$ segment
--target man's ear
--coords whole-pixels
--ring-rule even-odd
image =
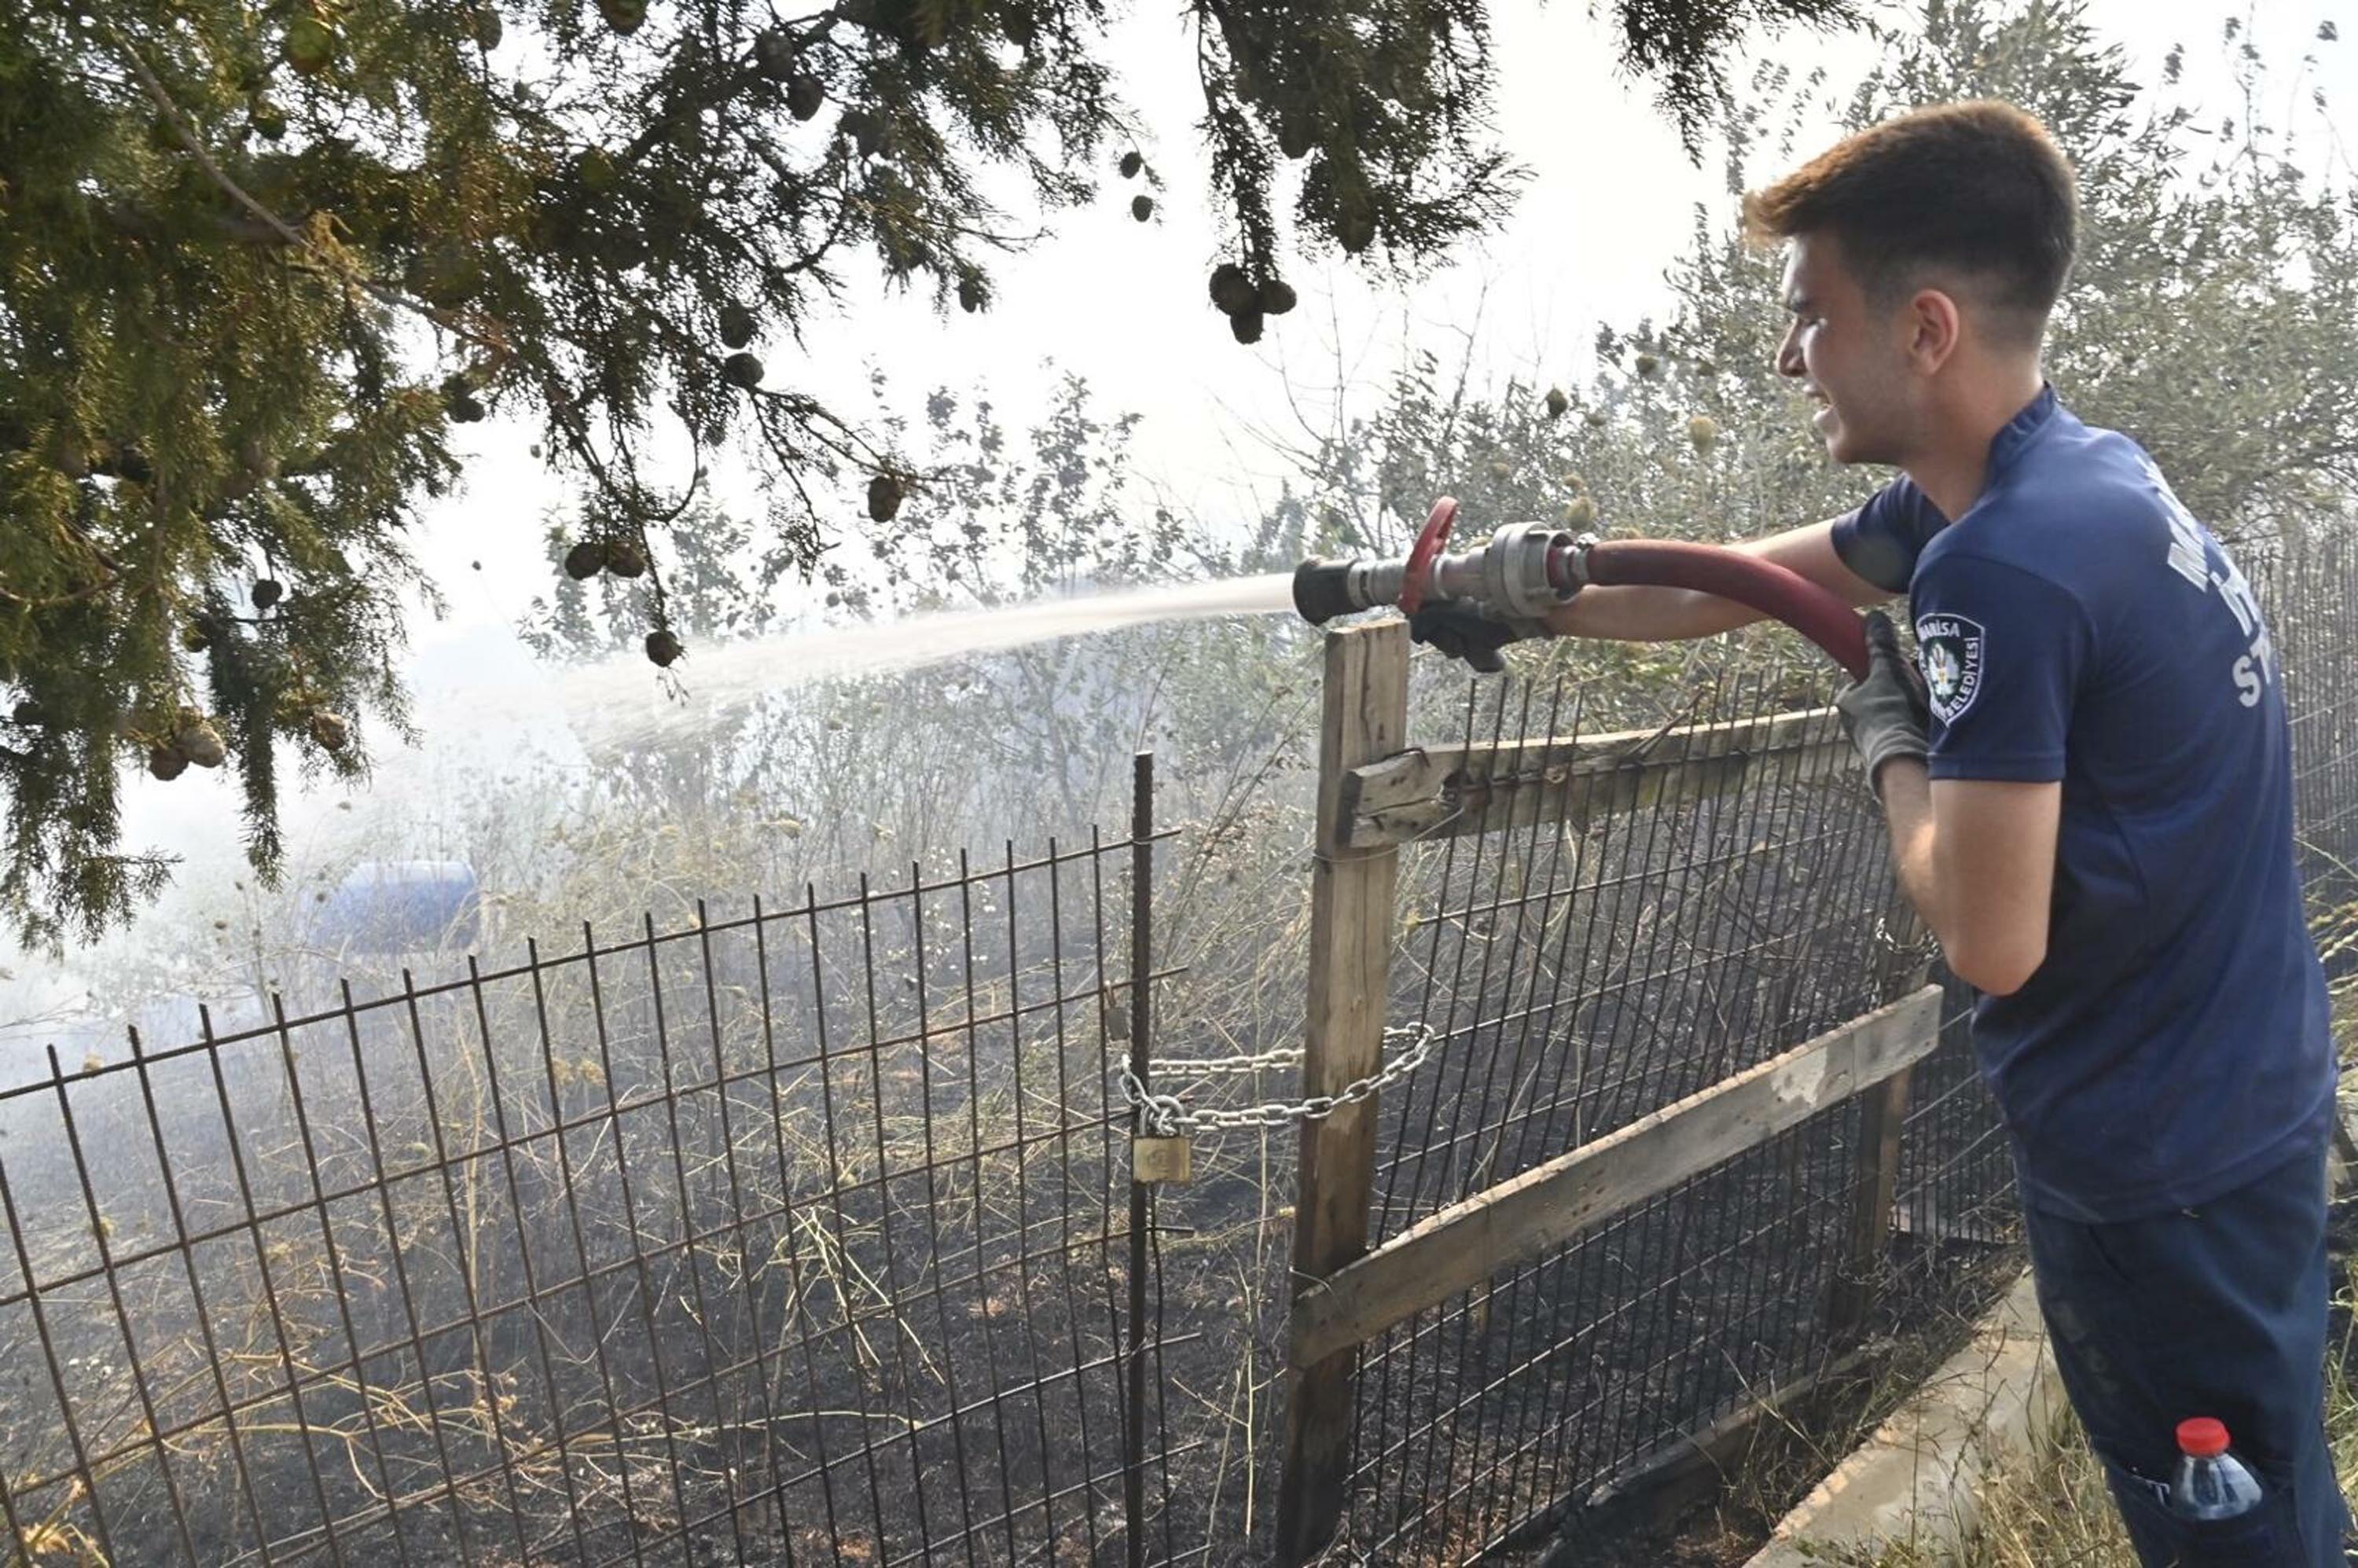
[[[1909,301],[1908,324],[1909,334],[1907,351],[1917,369],[1928,373],[1938,371],[1961,346],[1963,328],[1962,316],[1954,296],[1940,288],[1920,288]]]

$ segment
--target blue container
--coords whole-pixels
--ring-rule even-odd
[[[319,907],[313,920],[313,946],[330,953],[361,956],[388,956],[473,949],[481,938],[481,909],[477,879],[464,860],[361,861]]]

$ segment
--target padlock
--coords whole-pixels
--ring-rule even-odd
[[[1184,1184],[1192,1178],[1191,1141],[1184,1136],[1134,1135],[1132,1141],[1132,1180],[1143,1184]]]

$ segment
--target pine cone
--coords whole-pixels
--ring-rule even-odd
[[[1141,155],[1134,150],[1124,153],[1118,166],[1121,177],[1125,178],[1134,178],[1141,171],[1143,160]]]
[[[637,579],[645,573],[647,563],[644,554],[637,545],[626,540],[617,540],[607,544],[604,565],[606,570],[618,578]]]
[[[1211,274],[1209,287],[1212,302],[1225,314],[1231,316],[1256,308],[1259,303],[1259,295],[1242,266],[1231,262],[1220,264]]]
[[[657,629],[647,635],[644,645],[646,657],[659,667],[668,667],[681,656],[684,651],[679,640],[667,629]]]
[[[308,717],[307,727],[311,739],[324,750],[332,752],[341,752],[346,747],[350,739],[348,723],[342,717],[328,709],[314,709]]]
[[[980,311],[987,299],[986,288],[979,276],[971,272],[961,276],[957,286],[957,296],[961,309],[969,314]]]
[[[740,388],[750,391],[760,387],[764,375],[764,368],[761,361],[750,352],[740,351],[729,355],[722,367],[724,378]]]
[[[1238,343],[1248,345],[1253,344],[1260,339],[1263,330],[1263,314],[1259,308],[1253,308],[1236,313],[1230,317],[1232,335]]]
[[[785,100],[789,114],[798,122],[807,122],[815,117],[826,102],[825,87],[817,77],[807,74],[799,74],[789,80]]]
[[[161,781],[169,782],[181,774],[188,766],[188,759],[172,747],[160,745],[150,748],[147,759],[147,767],[152,776]]]
[[[620,181],[620,171],[610,154],[604,148],[592,146],[581,154],[575,163],[576,174],[583,187],[593,194],[606,194],[614,189]]]
[[[1150,220],[1154,210],[1154,201],[1152,196],[1141,193],[1133,198],[1130,206],[1131,215],[1136,222],[1144,222]]]
[[[753,47],[755,68],[762,76],[773,81],[787,81],[793,73],[797,55],[791,33],[784,27],[772,27],[756,36]]]
[[[584,580],[595,575],[606,566],[608,546],[602,541],[586,540],[575,545],[568,551],[563,563],[566,574],[576,580]]]
[[[1356,254],[1365,251],[1373,243],[1376,232],[1376,220],[1371,207],[1363,197],[1358,201],[1347,205],[1338,216],[1336,223],[1336,235],[1341,247],[1347,254]]]
[[[1561,387],[1551,387],[1544,397],[1544,404],[1548,416],[1552,418],[1559,417],[1566,412],[1570,406],[1570,399]]]
[[[882,150],[884,139],[884,126],[879,115],[856,108],[845,111],[838,124],[839,133],[853,141],[861,157],[872,157]]]
[[[871,520],[880,523],[890,522],[896,515],[904,497],[903,488],[897,477],[888,472],[876,474],[870,482],[867,492],[867,512]]]
[[[333,29],[315,16],[299,12],[287,27],[283,50],[285,60],[298,75],[308,78],[318,74],[333,62],[337,49],[337,38]]]
[[[225,759],[225,746],[217,730],[201,716],[184,716],[172,739],[172,748],[186,761],[200,767],[210,769],[219,767]]]
[[[742,350],[750,343],[757,330],[757,320],[751,310],[734,301],[721,306],[718,313],[719,334],[724,345],[731,350]]]
[[[1263,316],[1281,316],[1293,310],[1298,302],[1295,290],[1281,279],[1272,277],[1263,283],[1258,292],[1258,306]]]
[[[275,579],[265,578],[254,582],[250,592],[251,601],[257,610],[266,611],[278,604],[284,596],[283,586]]]

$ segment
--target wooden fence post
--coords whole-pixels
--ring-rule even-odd
[[[1902,1070],[1864,1094],[1858,1142],[1854,1152],[1853,1208],[1848,1242],[1832,1285],[1827,1318],[1831,1342],[1842,1346],[1863,1335],[1887,1266],[1905,1120],[1911,1093],[1912,1071]],[[1876,968],[1884,1001],[1910,993],[1928,983],[1931,962],[1913,956],[1928,933],[1916,911],[1895,888],[1888,927],[1893,948]]]
[[[1355,805],[1345,786],[1349,769],[1400,752],[1406,743],[1408,643],[1404,622],[1389,620],[1333,631],[1326,635],[1303,1073],[1304,1095],[1334,1094],[1380,1066],[1394,907],[1397,849],[1390,845],[1364,850],[1343,849]],[[1355,1394],[1356,1347],[1288,1371],[1286,1451],[1278,1512],[1278,1560],[1287,1565],[1303,1563],[1332,1538],[1343,1508]],[[1366,1252],[1379,1104],[1371,1098],[1302,1124],[1293,1257],[1294,1296],[1321,1288],[1323,1279]]]

